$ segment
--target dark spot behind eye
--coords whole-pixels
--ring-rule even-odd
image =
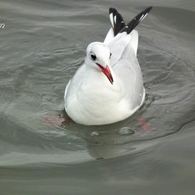
[[[109,58],[111,58],[112,54],[111,52]]]
[[[97,58],[95,54],[93,53],[91,53],[90,56],[93,61],[95,61]]]

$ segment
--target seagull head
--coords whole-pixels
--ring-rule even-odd
[[[86,56],[85,61],[86,65],[92,68],[94,68],[99,71],[100,71],[107,77],[111,84],[113,84],[113,77],[111,73],[110,63],[111,53],[108,47],[108,46],[103,43],[99,42],[92,42],[94,43],[89,44],[86,51]]]

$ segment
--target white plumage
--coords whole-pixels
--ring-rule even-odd
[[[140,13],[131,21],[126,26],[120,14],[113,8],[110,9],[110,17],[112,28],[109,30],[103,43],[99,42],[92,42],[87,48],[85,60],[84,64],[78,69],[73,77],[66,86],[64,98],[65,104],[65,110],[71,119],[78,123],[88,125],[97,125],[108,124],[123,120],[132,115],[143,104],[145,96],[145,90],[143,86],[143,82],[141,70],[136,55],[137,55],[138,39],[138,32],[134,28],[147,14],[152,9],[150,7]]]

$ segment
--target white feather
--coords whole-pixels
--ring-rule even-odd
[[[107,124],[123,120],[131,115],[142,105],[145,98],[145,90],[143,86],[143,82],[141,70],[137,58],[136,59],[138,44],[138,32],[134,29],[129,35],[125,32],[121,33],[114,37],[113,28],[110,28],[105,38],[104,43],[97,42],[93,43],[88,46],[85,62],[77,71],[73,77],[66,86],[64,98],[65,102],[65,109],[68,115],[77,123],[88,125],[98,125]],[[102,65],[108,65],[114,80],[113,85],[100,70],[96,64],[96,61]],[[90,57],[91,48],[93,52],[97,57],[97,60],[93,61]],[[111,22],[113,26],[113,17],[110,13]],[[109,59],[109,52],[113,53],[111,59]]]

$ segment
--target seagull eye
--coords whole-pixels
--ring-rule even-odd
[[[111,52],[109,58],[110,59],[112,55],[112,54]]]
[[[92,60],[95,61],[97,58],[95,54],[94,53],[90,53],[92,54],[90,55]]]

